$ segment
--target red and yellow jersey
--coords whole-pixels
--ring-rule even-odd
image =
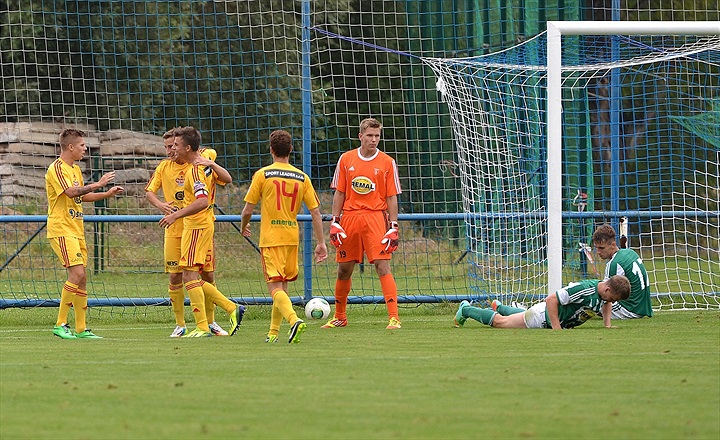
[[[201,211],[192,215],[183,218],[183,229],[202,229],[212,226],[215,220],[214,209],[216,190],[217,176],[210,167],[202,166],[191,166],[190,172],[186,174],[184,184],[183,206],[187,206],[199,198],[208,198],[208,207]]]
[[[178,164],[168,158],[161,161],[155,170],[150,180],[146,186],[144,191],[156,192],[162,188],[163,199],[167,202],[172,204],[176,209],[180,209],[185,206],[184,201],[184,185],[186,174],[190,172],[192,165],[188,163]],[[165,236],[176,237],[182,237],[183,222],[175,222],[169,227],[165,229]],[[214,161],[217,155],[214,149],[200,149],[200,155]]]
[[[77,164],[69,165],[58,157],[49,167],[45,175],[46,191],[48,203],[47,238],[54,238],[63,236],[68,237],[84,238],[84,227],[82,205],[82,197],[70,198],[63,193],[72,186],[81,187],[84,183],[80,168]]]
[[[251,204],[256,205],[261,201],[261,220],[259,246],[267,247],[299,244],[299,240],[297,216],[303,201],[309,210],[319,207],[319,199],[309,178],[304,172],[289,164],[276,162],[257,171],[253,176],[251,184],[244,201]]]
[[[390,156],[379,150],[370,158],[361,157],[359,148],[342,154],[338,162],[330,188],[345,193],[345,200],[343,206],[343,212],[359,210],[383,211],[387,210],[387,198],[402,193],[396,163]]]

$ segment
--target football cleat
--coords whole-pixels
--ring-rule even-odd
[[[455,327],[462,327],[466,321],[468,319],[467,318],[463,316],[462,312],[464,307],[470,306],[470,304],[467,300],[463,300],[459,305],[459,307],[454,318],[454,321]]]
[[[241,324],[244,314],[246,310],[245,306],[241,305],[237,305],[235,311],[231,314],[230,319],[230,326],[229,335],[232,336],[235,334],[238,328]]]
[[[209,331],[205,331],[201,329],[197,328],[194,329],[194,330],[187,334],[182,337],[185,338],[194,338],[207,337],[211,337],[213,332]]]
[[[102,339],[102,337],[95,335],[90,329],[86,329],[83,331],[75,334],[76,338],[95,339]]]
[[[300,338],[302,334],[305,330],[307,325],[303,320],[298,319],[288,332],[289,337],[288,338],[288,343],[300,343]]]
[[[59,326],[55,326],[53,329],[53,333],[54,335],[63,339],[76,339],[77,337],[72,331],[66,324],[63,324]]]
[[[209,324],[209,328],[213,335],[218,336],[228,336],[229,334],[228,332],[223,329],[215,322]]]
[[[386,328],[387,329],[400,329],[401,327],[401,323],[399,319],[394,317],[392,317],[391,319],[390,317],[389,323]]]
[[[175,328],[169,337],[172,338],[177,338],[182,337],[186,334],[187,330],[186,327],[182,326],[176,326]]]
[[[348,323],[347,319],[343,319],[331,318],[327,323],[320,327],[323,328],[333,328],[346,327]]]
[[[278,335],[274,334],[268,334],[265,341],[267,343],[277,342],[278,340]]]

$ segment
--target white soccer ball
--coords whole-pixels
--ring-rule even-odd
[[[327,319],[330,315],[331,309],[329,303],[325,299],[321,298],[313,298],[305,305],[305,314],[308,319],[317,319],[315,320]]]

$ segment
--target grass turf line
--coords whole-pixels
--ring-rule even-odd
[[[453,311],[404,310],[402,330],[385,331],[386,317],[381,310],[351,314],[348,328],[323,331],[320,321],[310,321],[301,344],[286,344],[287,323],[282,326],[280,343],[264,344],[268,323],[266,316],[246,319],[235,337],[180,340],[167,338],[172,325],[102,321],[93,328],[104,340],[63,341],[51,335],[50,325],[19,326],[0,317],[0,438],[330,438],[675,438],[718,438],[720,434],[720,313],[716,311],[666,312],[648,320],[615,322],[617,329],[604,329],[599,318],[569,331],[491,329],[470,320],[461,330],[452,327]]]

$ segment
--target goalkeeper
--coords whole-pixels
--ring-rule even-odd
[[[360,147],[342,154],[337,164],[331,185],[335,192],[333,197],[330,241],[336,248],[336,258],[338,269],[335,287],[335,314],[322,328],[346,327],[347,323],[346,309],[348,296],[351,289],[351,278],[355,264],[363,261],[363,254],[367,255],[368,261],[375,265],[389,316],[388,329],[399,329],[401,325],[398,313],[397,286],[391,271],[390,261],[391,255],[398,247],[398,204],[397,197],[401,190],[396,162],[390,156],[378,149],[381,135],[382,124],[377,119],[367,118],[361,122],[359,135]]]
[[[492,309],[484,309],[471,306],[468,301],[462,301],[455,316],[455,326],[461,328],[469,317],[489,326],[499,328],[551,328],[555,330],[573,328],[581,325],[589,319],[602,313],[605,328],[611,328],[611,314],[612,302],[627,299],[630,294],[630,284],[627,278],[619,275],[615,275],[606,280],[588,280],[572,283],[547,296],[545,301],[535,304],[527,310],[506,306],[495,300],[492,304]]]
[[[593,244],[599,257],[607,261],[604,276],[606,280],[614,275],[622,275],[628,278],[632,287],[630,297],[613,304],[612,311],[612,319],[632,319],[652,316],[649,279],[648,274],[639,255],[633,250],[628,248],[620,249],[616,243],[616,232],[610,224],[603,224],[597,228],[592,237]]]

